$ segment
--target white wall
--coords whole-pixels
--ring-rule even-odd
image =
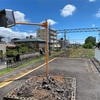
[[[100,51],[97,47],[95,50],[95,59],[100,62]]]
[[[4,51],[3,52],[4,55],[6,52],[6,44],[4,43],[0,43],[0,50]]]

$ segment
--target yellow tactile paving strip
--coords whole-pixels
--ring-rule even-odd
[[[1,88],[7,85],[20,78],[38,69],[44,66],[46,63],[43,64],[33,69],[22,72],[19,74],[8,79],[7,79],[4,81],[0,83],[0,88]],[[50,62],[51,62],[57,58],[55,58],[49,61]]]

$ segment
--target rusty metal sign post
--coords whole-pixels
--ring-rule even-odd
[[[48,66],[48,24],[47,19],[45,22],[38,24],[40,23],[34,23],[22,22],[16,22],[16,24],[31,25],[38,26],[40,26],[45,27],[46,31],[46,76],[50,75],[49,74],[49,73],[48,69],[49,71]]]

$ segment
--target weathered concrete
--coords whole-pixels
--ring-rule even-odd
[[[100,100],[100,75],[97,70],[94,66],[92,62],[88,59],[79,59],[69,58],[71,59],[63,58],[57,58],[56,60],[52,61],[49,65],[49,74],[54,75],[65,75],[67,77],[75,77],[77,81],[76,88],[77,86],[76,91],[77,91],[76,94],[76,100]],[[12,82],[12,83],[2,88],[0,88],[0,98],[1,96],[0,100],[2,100],[3,97],[8,93],[19,85],[26,81],[26,79],[27,79],[32,76],[41,75],[45,75],[45,67],[46,66],[42,67],[36,71],[33,72],[25,76],[24,77]]]

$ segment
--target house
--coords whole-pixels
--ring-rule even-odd
[[[32,46],[34,47],[32,48],[37,48],[38,51],[40,48],[45,48],[46,41],[38,38],[35,38],[31,36],[29,37],[24,38],[26,39],[22,39],[14,40],[13,38],[13,41],[15,45],[18,44],[25,44],[27,46],[31,45]]]

